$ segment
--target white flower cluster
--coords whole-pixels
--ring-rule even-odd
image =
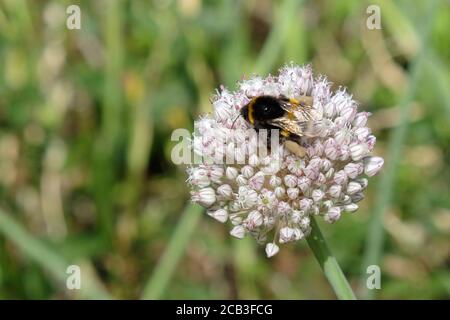
[[[358,112],[356,103],[344,88],[332,93],[330,84],[323,75],[314,79],[311,66],[298,66],[290,64],[282,68],[278,75],[265,78],[256,77],[240,82],[237,92],[231,92],[223,88],[213,99],[214,112],[196,121],[192,146],[196,154],[203,157],[204,163],[188,168],[188,181],[192,187],[192,200],[206,208],[208,215],[223,223],[230,220],[233,226],[230,235],[241,239],[247,234],[254,236],[257,241],[266,245],[266,253],[269,258],[279,251],[278,243],[285,243],[302,239],[310,232],[310,216],[322,216],[326,222],[332,223],[338,220],[344,212],[354,212],[363,198],[363,191],[368,185],[367,177],[377,174],[383,164],[383,158],[369,156],[377,140],[366,125],[369,113]],[[297,156],[282,145],[265,156],[256,153],[257,140],[242,133],[242,129],[247,129],[251,127],[239,114],[239,110],[254,97],[261,95],[284,96],[297,99],[303,95],[312,96],[314,110],[323,114],[322,129],[319,136],[304,138],[305,156]],[[231,166],[220,160],[229,156],[236,160]]]

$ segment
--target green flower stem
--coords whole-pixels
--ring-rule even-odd
[[[203,208],[195,204],[190,204],[185,210],[177,226],[163,255],[160,259],[145,287],[142,295],[142,299],[159,299],[163,294],[177,266],[179,261],[183,255],[186,247],[189,243],[189,239],[193,233],[203,211]]]
[[[311,232],[307,239],[308,244],[313,252],[315,257],[319,263],[326,277],[339,300],[357,300],[352,290],[335,257],[331,253],[315,219],[311,218]]]

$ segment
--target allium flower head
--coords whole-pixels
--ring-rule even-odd
[[[230,235],[241,238],[250,233],[260,244],[266,244],[265,252],[269,258],[279,251],[279,244],[301,240],[310,233],[310,216],[321,216],[327,223],[334,223],[348,212],[355,212],[358,208],[357,203],[363,199],[363,192],[369,183],[366,178],[377,174],[383,165],[383,158],[370,156],[376,140],[366,125],[369,112],[358,112],[358,105],[347,91],[341,88],[335,92],[331,92],[331,85],[325,76],[314,77],[311,66],[300,66],[289,64],[280,69],[278,75],[265,78],[257,76],[240,82],[237,91],[231,92],[223,88],[213,97],[213,113],[202,117],[196,121],[192,147],[196,155],[202,158],[201,164],[191,166],[188,170],[188,181],[192,187],[192,200],[206,208],[208,215],[223,223],[230,221],[232,225]],[[301,143],[306,152],[300,155],[287,148],[285,144],[273,147],[263,156],[258,149],[259,140],[256,135],[244,134],[251,127],[238,112],[254,97],[259,95],[284,96],[290,98],[298,98],[305,95],[313,97],[313,110],[323,115],[318,134],[311,137],[303,137]]]

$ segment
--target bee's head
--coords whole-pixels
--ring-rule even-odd
[[[261,121],[269,120],[284,116],[284,111],[280,105],[280,100],[274,97],[270,96],[260,96],[253,99],[249,104],[249,114],[255,119]]]
[[[271,96],[260,96],[252,98],[250,102],[243,107],[240,112],[242,117],[248,122],[253,125],[258,121],[262,122],[273,119],[281,117],[284,115],[284,110],[281,108],[279,99]]]

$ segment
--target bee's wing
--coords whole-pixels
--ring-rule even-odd
[[[313,102],[312,97],[306,96],[297,99],[287,99],[287,98],[280,103],[281,108],[289,113],[291,117],[296,118],[299,122],[308,121],[316,121],[321,120],[323,116],[321,112],[317,109],[313,107]]]
[[[314,137],[319,135],[321,131],[321,120],[315,121],[311,120],[303,121],[296,121],[295,119],[291,119],[284,117],[276,118],[268,121],[269,124],[298,136]]]
[[[304,129],[307,127],[306,122],[300,123],[294,120],[290,119],[286,117],[279,117],[281,118],[276,118],[269,121],[268,122],[269,124],[286,131],[299,136],[303,136],[304,134]]]
[[[319,131],[319,125],[323,116],[321,112],[312,107],[312,100],[299,100],[291,99],[281,103],[281,107],[288,112],[287,117],[276,118],[270,121],[271,124],[299,136],[305,136],[312,137],[317,135]],[[311,97],[302,97],[306,99]]]

